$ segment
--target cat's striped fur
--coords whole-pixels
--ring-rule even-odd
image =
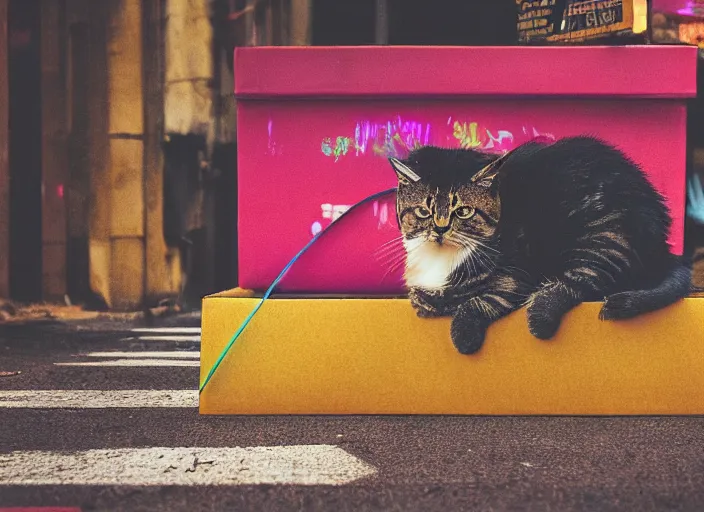
[[[397,212],[407,253],[405,276],[413,305],[420,316],[453,316],[451,337],[461,353],[473,353],[481,348],[487,327],[496,320],[527,304],[530,333],[545,340],[555,335],[564,314],[583,301],[604,300],[600,319],[626,319],[670,305],[690,292],[691,268],[671,253],[667,242],[671,221],[665,202],[638,166],[618,150],[592,137],[573,137],[551,143],[531,142],[518,147],[501,158],[471,150],[424,147],[413,151],[406,160],[390,159],[398,177]]]

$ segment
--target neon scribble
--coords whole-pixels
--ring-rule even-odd
[[[513,148],[514,142],[514,136],[509,130],[498,130],[495,137],[487,127],[480,131],[478,122],[462,123],[455,121],[453,125],[453,137],[458,140],[461,148],[466,149],[475,149],[501,151],[507,151]]]
[[[368,121],[361,121],[356,123],[353,137],[337,136],[334,147],[330,137],[324,138],[321,144],[321,152],[328,157],[335,157],[335,161],[344,156],[353,148],[356,156],[363,155],[371,151],[375,155],[385,156],[404,157],[415,148],[429,144],[431,127],[429,123],[422,123],[415,121],[404,121],[399,115],[396,119],[381,123],[376,123]]]
[[[334,157],[336,162],[354,149],[355,156],[364,155],[368,153],[378,156],[404,158],[413,150],[431,143],[431,134],[439,131],[433,129],[430,123],[423,123],[412,120],[404,120],[399,115],[395,119],[380,123],[368,121],[360,121],[355,124],[354,137],[338,136],[333,146],[331,137],[324,138],[321,144],[321,151],[327,157]],[[504,152],[513,148],[516,142],[514,135],[510,130],[489,128],[481,125],[475,121],[454,121],[451,115],[447,120],[447,125],[453,132],[445,140],[449,141],[456,140],[460,148],[497,152]],[[523,135],[529,137],[537,137],[541,136],[556,139],[552,134],[542,132],[533,127],[522,127]],[[435,133],[441,137],[442,133]]]
[[[273,139],[272,133],[273,131],[273,121],[269,118],[267,125],[268,139],[267,150],[270,155],[276,155],[277,151],[277,147],[276,143]]]
[[[348,153],[351,140],[347,137],[337,136],[334,147],[333,146],[330,138],[323,139],[321,146],[321,150],[325,156],[334,156],[336,163],[340,157],[345,155]]]
[[[477,135],[477,131],[478,123],[474,122],[468,123],[461,123],[455,120],[453,127],[453,135],[459,142],[461,148],[468,149],[474,149],[482,146],[482,142]]]
[[[384,123],[374,124],[367,122],[358,123],[355,132],[355,142],[358,149],[357,154],[367,152],[370,144],[375,155],[387,157],[405,157],[413,150],[421,146],[429,144],[431,132],[431,127],[429,123],[421,123],[413,120],[403,121],[399,115],[395,120]]]

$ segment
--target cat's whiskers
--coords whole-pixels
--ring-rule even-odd
[[[389,246],[392,246],[397,243],[402,242],[403,236],[404,235],[400,235],[380,245],[377,249],[377,251],[379,251]]]
[[[463,260],[463,264],[467,272],[470,277],[473,276],[478,275],[475,270],[473,270],[470,266],[470,260],[466,258]]]
[[[481,250],[475,250],[475,255],[480,263],[489,270],[493,270],[496,266],[496,262],[491,257]]]
[[[487,245],[483,243],[479,240],[475,238],[473,241],[476,245],[488,251],[498,254],[499,252],[498,250]]]
[[[455,232],[454,235],[463,240],[467,242],[476,250],[480,248],[490,252],[498,254],[499,252],[498,250],[485,244],[479,239],[460,232]]]
[[[401,247],[393,251],[389,251],[382,255],[375,255],[375,259],[383,264],[386,264],[400,257],[405,257],[406,253],[405,248]]]
[[[386,255],[400,250],[404,250],[404,246],[402,242],[402,236],[400,236],[383,244],[376,249],[373,254],[377,257]]]
[[[491,249],[480,243],[464,234],[460,233],[456,233],[457,239],[461,241],[461,244],[465,250],[464,252],[471,263],[474,271],[473,275],[478,275],[481,273],[479,269],[492,271],[496,267],[496,263],[492,257],[483,248]]]
[[[461,233],[454,233],[453,236],[456,236],[457,242],[461,249],[457,254],[462,257],[461,263],[463,264],[469,275],[477,275],[478,273],[474,256],[474,249],[469,239],[464,237]],[[471,263],[472,268],[469,267]]]
[[[384,264],[390,267],[394,267],[407,262],[408,258],[408,253],[404,250],[403,250],[391,255],[387,259]]]
[[[464,251],[458,250],[453,258],[452,263],[453,270],[450,275],[451,279],[448,284],[448,287],[452,287],[460,284],[462,280],[462,274],[458,271],[462,267],[466,267],[466,260],[465,256]],[[460,250],[462,247],[460,244]]]
[[[406,248],[401,245],[398,253],[392,255],[391,260],[387,262],[387,269],[381,279],[382,282],[392,273],[394,272],[404,265],[408,266],[413,264],[412,262],[413,256],[416,251],[417,247],[412,247]]]
[[[403,266],[405,262],[405,258],[403,258],[395,262],[387,268],[381,279],[382,283],[389,275],[397,270],[402,266]]]
[[[470,250],[466,253],[469,259],[464,260],[470,262],[472,266],[472,272],[470,272],[470,275],[474,276],[475,275],[479,275],[479,271],[477,265],[476,259],[475,258],[474,251]]]

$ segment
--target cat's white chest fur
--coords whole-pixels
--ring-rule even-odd
[[[404,279],[409,287],[418,287],[430,290],[436,290],[444,288],[448,285],[451,274],[461,262],[463,255],[461,250],[455,246],[446,244],[442,245],[418,239],[404,240],[407,255]]]

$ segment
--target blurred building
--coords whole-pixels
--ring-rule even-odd
[[[433,3],[396,0],[125,0],[0,0],[0,296],[22,301],[69,301],[95,308],[131,309],[153,305],[166,297],[197,307],[201,295],[236,285],[236,123],[234,107],[232,53],[235,45],[508,44],[515,43],[515,0],[476,2],[441,0]]]
[[[306,2],[238,2],[197,0],[0,0],[0,296],[22,301],[65,300],[100,308],[133,309],[176,297],[196,305],[202,294],[236,284],[236,156],[231,57],[234,45],[269,41],[273,32],[282,45],[301,29],[288,21],[292,8],[307,9]]]

